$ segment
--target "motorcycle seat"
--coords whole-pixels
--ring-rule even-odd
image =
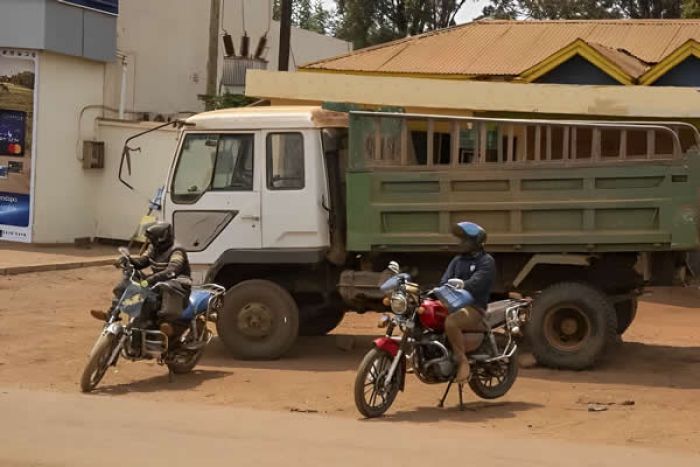
[[[188,306],[183,312],[180,319],[187,320],[191,320],[195,316],[199,314],[204,313],[207,309],[211,295],[211,292],[207,290],[203,290],[193,289],[190,294]]]

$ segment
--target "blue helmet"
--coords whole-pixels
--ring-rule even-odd
[[[459,238],[464,243],[469,243],[475,249],[479,249],[483,248],[483,245],[487,238],[487,232],[479,225],[472,222],[459,222],[453,227],[452,231],[453,235]]]

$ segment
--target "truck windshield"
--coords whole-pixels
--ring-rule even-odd
[[[172,187],[172,200],[177,203],[193,203],[208,191],[253,191],[253,143],[254,139],[252,134],[190,134],[185,136],[175,172]]]

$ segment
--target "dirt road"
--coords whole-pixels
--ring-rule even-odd
[[[427,427],[460,433],[484,432],[486,437],[503,436],[534,440],[557,440],[638,447],[666,448],[700,454],[700,307],[700,293],[696,290],[658,292],[640,306],[639,316],[612,357],[595,371],[563,372],[536,368],[523,370],[513,390],[502,401],[484,402],[467,393],[467,411],[455,411],[456,397],[453,393],[446,410],[434,407],[443,387],[422,385],[412,378],[384,421],[407,429]],[[174,402],[238,407],[286,412],[302,410],[355,422],[358,418],[352,399],[353,373],[376,333],[376,315],[350,315],[331,337],[301,339],[287,358],[274,362],[245,362],[233,360],[216,338],[208,348],[201,364],[193,374],[180,376],[170,383],[165,369],[150,363],[120,363],[117,369],[108,373],[94,398],[106,395],[117,402],[140,399],[169,404]],[[87,310],[107,305],[111,287],[118,277],[115,269],[107,267],[0,278],[0,388],[77,393],[79,376],[88,351],[99,331],[100,323],[89,318]],[[354,349],[344,352],[335,345],[338,336],[354,336]],[[587,402],[608,403],[606,412],[594,413],[587,411]],[[621,405],[631,399],[635,405]],[[3,415],[1,425],[8,419]]]
[[[156,466],[229,465],[281,466],[289,467],[315,465],[351,466],[366,465],[392,466],[459,465],[484,465],[506,467],[517,465],[545,467],[608,466],[632,465],[639,467],[666,465],[677,467],[700,465],[700,456],[645,448],[615,447],[578,443],[523,440],[472,428],[456,430],[382,422],[358,422],[332,417],[282,413],[237,408],[204,406],[184,403],[158,403],[121,398],[91,397],[43,392],[2,391],[0,395],[0,413],[4,414],[0,428],[0,466],[121,466],[126,464]],[[469,446],[469,457],[463,450]]]

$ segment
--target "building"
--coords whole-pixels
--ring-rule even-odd
[[[211,0],[3,0],[0,4],[0,239],[42,243],[63,243],[86,237],[129,238],[153,191],[165,179],[176,140],[174,129],[160,131],[142,143],[142,157],[135,158],[134,192],[127,190],[117,179],[121,148],[126,138],[154,126],[142,120],[163,120],[204,110],[204,102],[198,97],[206,92]],[[227,31],[237,42],[246,31],[253,47],[267,31],[267,49],[255,66],[276,68],[279,24],[271,20],[271,1],[245,0],[222,0],[221,34]],[[349,51],[348,43],[294,28],[292,32],[292,64],[317,60]],[[220,49],[216,71],[217,84],[224,81],[225,60]]]
[[[307,64],[301,68],[309,72],[346,73],[370,76],[391,76],[535,83],[587,85],[700,86],[700,20],[493,21],[482,20],[356,51],[351,53]]]
[[[483,20],[371,47],[303,65],[297,75],[250,71],[246,94],[268,99],[273,104],[318,104],[324,102],[350,102],[371,108],[392,106],[415,112],[509,117],[680,119],[700,125],[700,95],[695,89],[700,86],[700,20],[509,21]]]

